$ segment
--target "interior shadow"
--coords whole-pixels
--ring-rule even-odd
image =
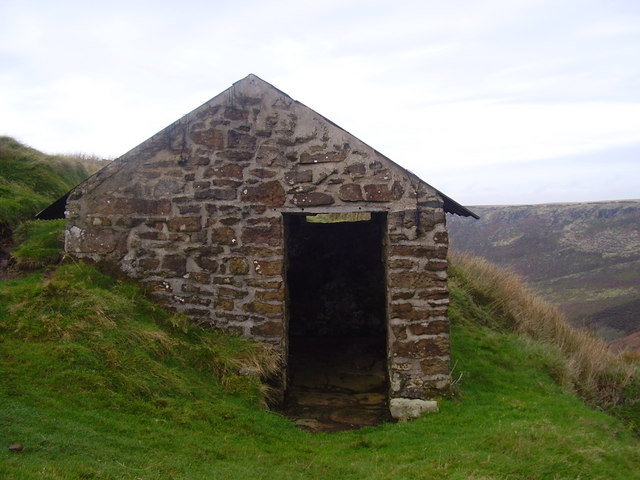
[[[288,360],[288,386],[285,395],[285,413],[301,426],[316,431],[334,431],[378,424],[388,420],[386,354],[386,297],[383,234],[386,228],[386,215],[379,213],[354,216],[324,216],[287,215],[285,219],[286,231],[289,353]]]

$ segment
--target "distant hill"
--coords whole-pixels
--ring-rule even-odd
[[[640,200],[510,206],[480,206],[470,208],[482,218],[475,220],[451,216],[447,219],[452,249],[482,256],[500,265],[510,267],[525,278],[543,296],[560,306],[572,323],[594,329],[600,336],[616,345],[640,349],[640,337],[634,333],[640,331],[640,214]]]

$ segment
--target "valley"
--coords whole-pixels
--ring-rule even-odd
[[[640,349],[640,315],[640,200],[507,206],[477,206],[469,208],[480,216],[479,221],[450,215],[447,220],[452,249],[481,256],[502,266],[509,267],[523,277],[540,295],[559,306],[573,324],[589,328],[611,344],[613,348]]]

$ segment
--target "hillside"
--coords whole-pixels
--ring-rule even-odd
[[[447,218],[452,249],[484,257],[500,265],[510,267],[525,278],[544,297],[560,306],[572,323],[589,327],[597,331],[600,336],[611,341],[625,337],[640,330],[640,204],[640,200],[623,201],[513,206],[483,206],[470,208],[482,218],[476,221],[457,217]],[[635,346],[627,341],[626,345]]]
[[[621,421],[591,407],[559,385],[571,370],[561,351],[551,345],[523,338],[509,330],[509,309],[496,313],[496,299],[476,290],[465,278],[479,278],[460,263],[453,269],[451,309],[455,388],[453,397],[441,401],[441,411],[413,421],[332,434],[312,434],[296,428],[291,421],[260,406],[261,388],[255,377],[240,374],[271,363],[270,356],[257,345],[184,323],[184,319],[150,303],[134,285],[117,281],[84,264],[68,264],[46,275],[38,273],[22,279],[0,282],[0,443],[0,477],[26,479],[211,479],[294,479],[391,479],[420,478],[517,479],[552,478],[639,479],[640,442]],[[22,451],[9,451],[6,446],[20,444]]]
[[[135,283],[110,277],[93,266],[78,262],[59,265],[61,254],[60,234],[65,224],[61,221],[23,221],[15,231],[14,259],[35,270],[0,282],[0,478],[15,479],[291,479],[395,479],[418,478],[469,479],[545,479],[549,478],[640,479],[640,394],[637,357],[611,355],[602,343],[569,328],[555,310],[532,295],[513,276],[481,260],[453,255],[450,266],[450,312],[454,384],[449,394],[440,401],[440,411],[409,422],[330,434],[313,434],[295,427],[292,421],[266,407],[270,391],[265,380],[278,366],[278,358],[265,346],[198,326],[150,301]]]
[[[0,225],[10,228],[14,227],[20,221],[32,216],[52,201],[64,194],[87,177],[88,171],[82,163],[70,156],[48,155],[26,146],[9,137],[0,137]]]
[[[14,230],[22,221],[27,220],[82,181],[88,176],[90,169],[98,168],[101,161],[90,156],[82,155],[48,155],[26,146],[9,137],[0,136],[0,270],[5,267],[9,257],[9,250],[13,241],[12,236]]]

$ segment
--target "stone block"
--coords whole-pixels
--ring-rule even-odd
[[[283,288],[278,290],[259,290],[255,292],[256,298],[260,300],[267,301],[284,301],[284,292]]]
[[[212,168],[208,168],[204,173],[204,178],[216,177],[217,178],[229,178],[241,180],[243,179],[243,167],[239,165],[235,164],[229,164],[220,167]]]
[[[245,312],[258,314],[265,315],[276,314],[280,314],[284,311],[281,303],[274,304],[257,301],[253,301],[243,305],[243,309]]]
[[[430,335],[449,334],[449,322],[444,320],[431,320],[433,321],[422,322],[408,325],[409,330],[412,334],[417,336],[424,335]]]
[[[438,412],[438,405],[437,401],[405,398],[392,398],[389,403],[389,409],[392,417],[398,421],[406,421],[417,418],[424,412]]]
[[[270,206],[282,206],[285,201],[285,193],[284,189],[279,181],[271,181],[252,186],[246,187],[242,189],[241,196],[241,201],[258,203]]]
[[[425,270],[430,271],[442,271],[447,270],[448,266],[448,262],[445,260],[433,259],[435,260],[430,260],[425,266]]]
[[[252,263],[254,264],[255,272],[259,275],[269,276],[274,275],[281,275],[283,272],[283,262],[279,260],[274,261],[256,260]]]
[[[266,179],[275,177],[278,173],[277,171],[263,168],[257,168],[249,171],[250,174],[255,177],[262,179]]]
[[[407,338],[407,326],[404,324],[393,324],[390,326],[394,337],[397,340],[406,340]]]
[[[262,337],[281,337],[284,333],[283,325],[281,321],[269,321],[253,326],[251,329],[251,334]]]
[[[248,286],[261,288],[268,289],[281,289],[283,285],[283,282],[279,280],[272,280],[254,279],[250,279],[246,281]]]
[[[216,150],[220,150],[224,148],[224,131],[217,129],[213,128],[211,129],[191,132],[190,137],[192,141],[196,144],[200,145]]]
[[[233,300],[229,298],[216,298],[216,299],[214,303],[214,308],[217,309],[221,310],[232,311],[233,310],[235,305]]]
[[[396,244],[394,245],[390,245],[388,249],[388,255],[391,257],[396,256],[405,257],[428,258],[436,258],[436,249],[435,247],[420,245],[400,245]]]
[[[160,264],[160,263],[159,259],[155,258],[141,258],[138,262],[138,266],[141,270],[146,271],[154,271],[158,269]]]
[[[187,205],[179,206],[178,210],[181,216],[182,215],[195,214],[199,214],[201,210],[201,208],[200,204],[195,204],[197,205]]]
[[[450,371],[450,363],[448,358],[435,357],[432,357],[421,360],[420,364],[422,372],[425,376],[449,375]]]
[[[444,289],[433,290],[419,291],[417,295],[419,299],[430,301],[438,301],[450,298],[449,297],[446,288],[442,288]]]
[[[444,223],[445,217],[443,210],[430,208],[431,209],[421,209],[419,213],[419,217],[418,222],[420,229],[420,233],[431,231],[436,225]]]
[[[172,289],[170,284],[163,280],[153,280],[151,281],[145,281],[145,287],[150,291],[156,293],[160,292],[163,293],[171,292]]]
[[[295,205],[301,207],[309,207],[316,206],[329,205],[334,203],[334,198],[330,195],[326,193],[320,192],[311,192],[307,193],[297,193],[293,195],[292,202]]]
[[[154,240],[159,241],[166,240],[169,238],[168,237],[165,233],[156,231],[149,231],[145,232],[138,232],[137,234],[137,238],[141,240]]]
[[[415,321],[420,320],[427,320],[431,314],[430,310],[417,309],[410,303],[393,303],[391,306],[391,312],[390,316],[393,318],[399,318],[399,319]]]
[[[184,297],[185,303],[190,304],[202,306],[209,306],[211,303],[211,299],[198,295],[194,295],[190,296]]]
[[[389,268],[395,270],[410,270],[415,268],[416,262],[412,260],[408,259],[393,259],[389,261]]]
[[[300,156],[299,163],[302,164],[313,164],[320,163],[339,162],[344,161],[347,157],[347,151],[328,151],[330,152],[311,153],[307,152],[303,152]]]
[[[186,272],[186,258],[181,255],[166,255],[162,257],[161,265],[161,269],[167,272],[169,276],[173,276],[182,277]]]
[[[219,267],[219,263],[218,262],[217,257],[207,256],[198,256],[194,258],[195,262],[199,267],[208,272],[213,273],[217,272]]]
[[[208,189],[194,192],[194,198],[197,200],[235,200],[237,197],[237,190],[234,188],[216,188],[212,189]]]
[[[400,291],[394,290],[391,297],[393,301],[398,300],[405,300],[413,298],[416,294],[416,292],[412,290],[406,291]]]
[[[285,173],[285,182],[290,185],[294,185],[300,183],[308,183],[312,182],[313,178],[312,170],[292,170]]]
[[[238,248],[233,251],[249,256],[255,256],[264,258],[280,256],[284,254],[282,248],[274,248],[266,246],[246,245]]]
[[[208,284],[210,281],[211,277],[210,273],[204,272],[188,272],[184,277],[194,282],[202,284]]]
[[[216,187],[233,188],[235,189],[242,185],[242,181],[234,179],[226,178],[213,178],[211,181],[212,187]]]
[[[364,163],[354,163],[347,166],[344,170],[345,174],[349,175],[353,178],[360,178],[365,176],[366,172],[366,167]]]
[[[171,214],[171,202],[168,200],[156,200],[137,198],[115,198],[107,198],[93,204],[91,213],[107,215],[131,215],[135,214],[147,216],[166,215]]]
[[[228,148],[247,150],[251,151],[255,150],[257,140],[254,136],[234,130],[230,130],[227,137],[228,143]]]
[[[201,218],[198,216],[192,216],[190,217],[181,217],[169,219],[168,223],[167,223],[169,231],[174,232],[195,232],[201,230]]]
[[[440,232],[436,232],[433,237],[435,242],[439,244],[443,244],[448,245],[448,234],[445,230]]]
[[[435,272],[423,272],[403,271],[389,272],[389,286],[402,289],[411,289],[426,288],[443,279],[437,276]]]
[[[258,164],[268,166],[277,166],[284,167],[286,164],[286,159],[282,147],[264,142],[258,149],[256,153],[256,160]]]
[[[236,108],[232,106],[226,106],[224,110],[224,117],[227,119],[236,121],[241,120],[247,120],[249,116],[249,110]]]
[[[379,168],[375,169],[373,177],[372,176],[373,180],[386,182],[390,180],[391,178],[391,173],[389,169],[387,168],[383,168],[380,166]]]
[[[246,258],[242,257],[234,257],[227,260],[228,268],[228,273],[235,275],[246,275],[249,271],[249,263]]]
[[[237,288],[241,288],[243,284],[233,276],[223,275],[217,275],[212,278],[211,283],[215,285],[222,285],[229,286]]]
[[[241,218],[237,217],[225,217],[227,218],[223,218],[219,219],[219,222],[224,225],[229,226],[235,225],[241,222]],[[215,221],[215,218],[210,220]]]
[[[361,189],[360,185],[353,183],[342,184],[340,188],[338,196],[342,201],[355,202],[362,201],[363,199],[362,189]]]
[[[393,195],[387,184],[369,184],[364,186],[364,197],[366,201],[375,202],[388,202],[393,200]]]
[[[154,186],[153,193],[154,197],[159,198],[165,197],[171,195],[179,194],[183,193],[184,189],[184,183],[173,180],[161,180]]]
[[[431,338],[424,338],[413,341],[402,341],[398,340],[393,343],[393,352],[399,356],[405,358],[424,358],[436,356],[445,356],[449,355],[449,341],[448,337],[433,337]]]
[[[218,155],[221,159],[226,160],[233,162],[246,162],[252,159],[254,154],[254,150],[223,150],[218,153]]]
[[[234,288],[227,287],[221,286],[218,290],[218,296],[221,298],[230,298],[239,299],[243,298],[247,296],[249,292],[246,290],[242,290]]]
[[[199,286],[192,283],[182,283],[181,286],[180,290],[183,292],[188,293],[199,294],[203,292],[203,289]]]
[[[280,225],[272,225],[270,226],[264,226],[246,227],[242,230],[241,239],[243,244],[262,244],[274,247],[282,245],[282,229]]]
[[[247,218],[245,222],[249,225],[281,225],[281,217],[258,217],[256,218]]]
[[[80,252],[89,252],[101,254],[107,254],[113,252],[116,248],[119,241],[120,235],[111,229],[99,228],[93,228],[84,231],[80,238]]]
[[[400,200],[403,196],[405,192],[405,190],[403,186],[400,182],[396,181],[395,181],[392,186],[391,191],[393,200]]]
[[[216,244],[227,245],[233,245],[237,242],[235,232],[232,228],[228,227],[220,227],[211,229],[211,239],[212,243]]]

